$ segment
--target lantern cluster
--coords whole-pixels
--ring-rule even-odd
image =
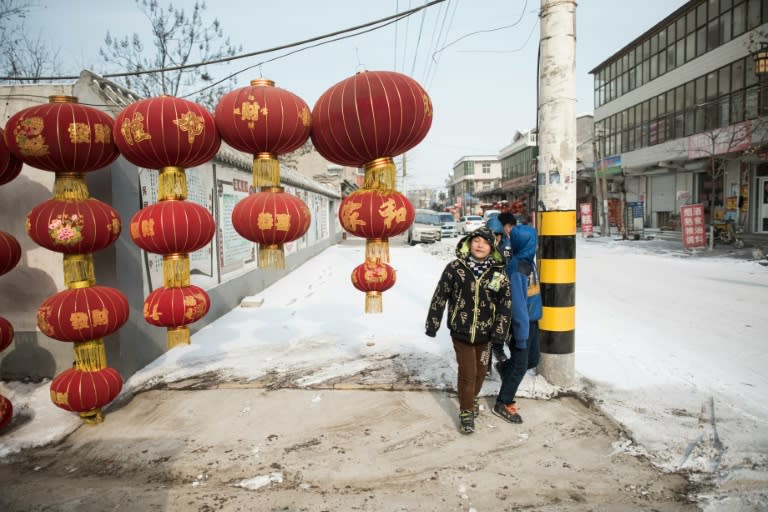
[[[432,107],[430,97],[416,81],[400,73],[379,71],[359,73],[336,84],[320,96],[312,111],[312,140],[319,153],[327,159],[340,165],[363,168],[365,173],[364,187],[343,199],[339,212],[339,217],[342,227],[351,234],[366,238],[366,261],[352,272],[352,282],[355,287],[366,292],[365,313],[381,312],[383,307],[381,292],[394,285],[394,270],[390,265],[388,238],[407,231],[414,219],[414,210],[407,198],[396,190],[396,167],[392,158],[415,147],[426,135],[432,123]]]
[[[311,218],[309,210],[304,202],[293,194],[285,193],[281,185],[278,155],[288,153],[301,147],[309,138],[311,120],[309,108],[303,100],[291,92],[274,86],[274,81],[264,79],[252,80],[249,86],[237,89],[223,96],[215,109],[215,122],[221,136],[228,144],[239,150],[253,154],[253,173],[251,194],[236,205],[232,212],[232,224],[236,231],[244,238],[258,244],[258,265],[264,269],[285,269],[284,244],[299,238],[307,231]]]
[[[202,318],[210,309],[210,298],[204,290],[190,284],[190,253],[201,249],[211,241],[215,230],[215,223],[211,214],[206,208],[187,200],[187,182],[185,169],[203,164],[212,158],[220,147],[221,139],[216,129],[212,115],[202,106],[186,100],[169,96],[160,96],[133,103],[120,112],[114,124],[115,141],[122,155],[130,162],[140,167],[159,170],[157,202],[138,211],[131,220],[130,233],[132,240],[144,251],[163,255],[163,286],[150,293],[144,301],[143,314],[147,322],[167,329],[167,348],[190,343],[190,333],[188,325]]]
[[[64,278],[66,289],[45,300],[37,312],[38,326],[44,334],[57,340],[74,343],[75,365],[55,379],[51,386],[51,398],[55,405],[78,413],[87,424],[103,422],[102,410],[121,390],[122,380],[116,370],[108,368],[103,338],[116,331],[127,321],[129,309],[127,299],[116,289],[96,285],[92,253],[104,249],[117,239],[121,231],[121,221],[116,211],[110,206],[89,196],[84,174],[108,166],[119,156],[118,150],[113,141],[112,118],[100,110],[78,104],[77,98],[69,96],[51,96],[47,104],[27,108],[13,115],[6,124],[5,143],[12,154],[28,165],[56,174],[53,197],[34,207],[26,217],[26,230],[31,239],[43,247],[63,254]],[[101,394],[94,400],[81,400],[90,391],[81,386],[62,390],[52,385],[64,374],[76,374],[82,382],[92,379],[106,371],[116,376],[109,385],[109,393]]]
[[[17,240],[12,235],[0,230],[0,275],[7,273],[17,265],[21,256],[21,247]],[[0,353],[10,346],[14,336],[14,330],[11,323],[0,315]],[[5,397],[0,394],[0,431],[10,423],[13,415],[13,410],[12,403]],[[0,175],[2,175],[2,167],[0,167]]]

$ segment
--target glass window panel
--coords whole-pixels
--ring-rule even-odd
[[[666,36],[668,44],[671,45],[676,41],[676,33],[675,29],[676,25],[673,23],[667,27],[667,36]]]
[[[676,39],[679,40],[684,38],[686,34],[685,22],[685,18],[686,17],[682,16],[676,21]]]
[[[719,25],[718,20],[713,20],[708,24],[707,29],[707,46],[710,51],[715,48],[720,44],[719,29]]]
[[[706,27],[703,27],[697,31],[696,36],[696,56],[699,56],[703,54],[707,51],[707,34]]]
[[[740,122],[744,120],[744,92],[740,91],[731,95],[731,123],[736,123]]]
[[[747,6],[747,29],[752,29],[756,27],[761,23],[760,10],[760,0],[749,0]]]
[[[635,53],[634,49],[633,49],[629,51],[628,56],[628,64],[630,68],[635,66]]]
[[[762,3],[762,21],[763,23],[768,22],[768,0],[763,0]]]
[[[731,64],[731,78],[732,82],[731,89],[732,91],[736,91],[744,87],[744,58]]]
[[[649,60],[649,80],[652,80],[656,78],[658,71],[658,55],[654,53]]]
[[[719,106],[720,126],[728,126],[730,123],[730,95],[727,95],[719,99]]]
[[[706,3],[701,3],[696,10],[696,27],[700,27],[706,24],[707,20],[707,7]]]
[[[663,49],[658,55],[658,75],[661,75],[667,72],[667,50]]]
[[[648,105],[649,103],[648,118],[650,120],[654,120],[656,119],[658,115],[657,106],[657,98],[653,98],[647,101]]]
[[[662,94],[658,96],[657,101],[657,116],[660,117],[666,114],[666,94]]]
[[[696,27],[695,10],[691,9],[686,15],[686,33],[689,34],[695,32]]]
[[[758,115],[758,87],[752,87],[746,90],[745,101],[745,119],[755,119]]]
[[[717,71],[706,74],[706,82],[707,94],[706,96],[707,100],[711,100],[716,97],[718,92],[717,79],[718,75]]]
[[[647,59],[648,58],[650,53],[649,52],[650,44],[648,40],[645,40],[642,44],[642,51],[641,56],[643,60]]]
[[[696,104],[695,87],[695,81],[691,81],[685,84],[685,105],[686,109],[691,108]]]
[[[732,31],[733,37],[740,35],[745,31],[746,23],[746,3],[743,2],[733,8],[733,29]]]
[[[682,86],[677,87],[675,93],[675,110],[679,112],[684,109],[685,93],[685,86],[681,85]]]
[[[722,96],[730,93],[730,66],[725,66],[719,70],[719,76],[718,81],[719,85],[718,94]]]
[[[658,52],[659,45],[658,44],[658,34],[655,34],[651,37],[650,42],[650,54],[654,54]]]
[[[676,57],[675,46],[671,46],[667,49],[666,56],[666,66],[667,70],[671,70],[675,68]]]
[[[684,135],[689,136],[694,133],[695,123],[695,109],[690,109],[685,111],[684,116]]]
[[[667,31],[665,30],[661,30],[658,34],[658,48],[661,49],[665,48],[667,45]]]
[[[719,11],[719,1],[717,0],[708,0],[708,14],[709,20],[713,19],[718,15]]]
[[[749,87],[757,83],[758,79],[754,66],[755,66],[754,59],[750,56],[745,59],[741,62],[746,62],[745,71],[745,87]]]
[[[695,56],[695,48],[696,50],[695,41],[696,43],[695,37],[695,33],[690,33],[686,38],[686,51],[685,58],[686,62],[691,61]]]
[[[674,99],[675,91],[671,90],[666,93],[666,99],[667,113],[671,113],[675,111],[675,97]]]
[[[732,7],[732,0],[720,0],[720,12],[722,13],[728,10]]]
[[[628,73],[628,82],[629,90],[633,90],[635,88],[635,84],[636,68],[631,68],[629,72]]]
[[[732,36],[731,31],[731,12],[729,11],[721,16],[719,19],[720,31],[720,38],[723,43],[730,41]]]
[[[676,48],[675,52],[676,56],[676,67],[682,66],[685,62],[685,39],[680,39],[676,44]]]

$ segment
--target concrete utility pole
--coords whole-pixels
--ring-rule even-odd
[[[539,197],[538,212],[540,279],[543,304],[543,316],[539,323],[541,352],[540,373],[552,384],[565,387],[572,385],[575,379],[575,323],[576,163],[576,87],[575,82],[576,2],[572,0],[541,0],[538,124],[539,128],[538,193]]]

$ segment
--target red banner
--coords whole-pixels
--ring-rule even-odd
[[[704,208],[703,204],[686,205],[681,207],[681,218],[682,240],[685,248],[700,248],[706,246],[706,228],[704,220]]]
[[[579,203],[580,211],[581,225],[582,235],[585,237],[591,237],[593,234],[592,203]]]

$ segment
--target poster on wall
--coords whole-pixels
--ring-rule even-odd
[[[217,209],[220,220],[217,226],[218,244],[218,254],[219,270],[222,275],[238,270],[249,264],[255,265],[256,257],[256,244],[244,238],[235,230],[231,220],[233,210],[237,203],[249,195],[251,186],[248,181],[233,177],[226,177],[217,180]]]
[[[581,224],[582,234],[583,237],[588,237],[588,238],[593,236],[593,226],[592,207],[592,203],[580,203],[579,207]]]
[[[706,238],[704,218],[704,208],[703,204],[686,205],[681,207],[681,223],[683,244],[685,248],[698,248],[706,246]]]
[[[204,207],[213,215],[213,203],[212,199],[213,183],[213,176],[209,169],[202,167],[186,169],[188,200]],[[196,275],[206,281],[214,277],[213,246],[212,242],[201,249],[190,254],[190,272],[192,284],[196,284]],[[159,170],[140,168],[138,170],[140,197],[142,208],[157,203],[158,181]],[[150,292],[162,285],[162,255],[142,251],[146,281],[145,286],[145,294]]]

